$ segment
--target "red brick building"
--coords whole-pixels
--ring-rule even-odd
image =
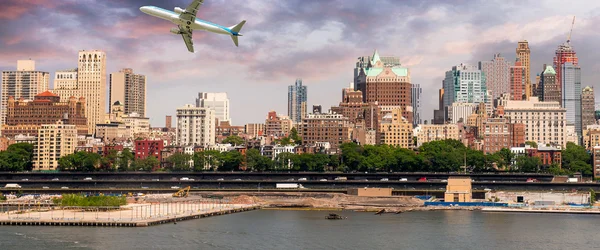
[[[123,151],[124,148],[123,145],[119,144],[109,144],[104,146],[104,151],[103,149],[104,156],[106,156],[111,152],[109,151],[116,150],[114,151],[119,152]]]
[[[525,125],[520,123],[511,124],[507,118],[488,118],[483,123],[483,135],[484,145],[483,150],[485,154],[492,154],[499,151],[503,148],[509,149],[512,147],[524,146],[525,142]]]
[[[552,164],[552,163],[556,163],[560,168],[562,165],[562,160],[561,149],[559,148],[552,147],[538,146],[538,149],[532,148],[525,149],[527,150],[527,154],[532,157],[536,157],[540,158],[541,161],[543,166],[548,166]]]
[[[150,156],[156,157],[160,162],[162,159],[161,151],[164,149],[164,144],[162,140],[137,140],[134,145],[135,157],[137,159],[145,159]]]

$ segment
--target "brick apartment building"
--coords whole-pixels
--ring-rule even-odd
[[[162,161],[162,157],[161,152],[164,148],[164,145],[163,140],[137,140],[134,144],[135,158],[138,159],[145,159],[150,156],[154,156],[155,157],[160,161]]]

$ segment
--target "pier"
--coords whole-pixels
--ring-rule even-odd
[[[102,227],[144,227],[195,219],[261,209],[259,205],[191,202],[173,202],[171,203],[141,204],[134,204],[118,207],[39,207],[26,210],[11,210],[0,214],[0,226],[10,225],[15,226],[79,226]]]

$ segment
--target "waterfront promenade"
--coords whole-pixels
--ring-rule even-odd
[[[8,212],[0,213],[0,225],[25,225],[48,226],[104,226],[127,227],[141,227],[212,216],[246,211],[258,209],[259,206],[251,204],[236,204],[214,203],[190,202],[168,202],[170,203],[131,204],[123,206],[119,208],[97,207],[46,207],[28,208],[27,210],[15,209]]]

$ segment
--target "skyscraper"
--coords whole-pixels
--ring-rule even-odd
[[[302,79],[297,79],[294,85],[288,86],[288,115],[294,123],[298,123],[302,122],[302,119],[306,117],[307,111],[307,87],[302,85]]]
[[[16,101],[22,98],[25,100],[33,100],[36,95],[45,91],[49,88],[49,72],[35,71],[35,61],[31,60],[17,60],[17,71],[3,71],[2,76],[0,118],[0,125],[6,123],[7,107],[8,99],[12,96]]]
[[[549,65],[544,65],[544,70],[540,77],[540,84],[538,84],[538,95],[541,101],[548,102],[557,102],[562,105],[562,99],[561,90],[558,85],[557,82],[555,69]]]
[[[362,56],[357,59],[356,68],[355,66],[354,73],[354,90],[359,90],[361,86],[357,86],[357,78],[360,73],[360,71],[368,67],[373,58],[373,56]],[[399,57],[389,56],[379,56],[379,58],[382,62],[384,66],[389,67],[397,67],[401,66],[400,59]]]
[[[517,58],[514,66],[510,66],[510,100],[526,100],[527,97],[525,89],[527,88],[526,69],[522,64],[522,62]]]
[[[581,99],[581,111],[582,127],[584,131],[588,127],[586,126],[595,124],[596,121],[595,116],[595,97],[593,87],[587,86],[582,90]]]
[[[55,73],[53,90],[51,92],[59,96],[61,102],[67,102],[72,96],[76,97],[80,97],[81,95],[77,86],[77,80],[78,78],[77,69],[69,69],[65,70],[57,71]]]
[[[578,65],[578,59],[576,53],[570,44],[570,40],[566,40],[568,41],[558,46],[557,50],[555,51],[554,64],[553,64],[556,71],[556,78],[558,82],[559,89],[562,89],[562,65],[569,62],[576,66]]]
[[[78,77],[77,87],[80,91],[80,95],[84,97],[86,102],[86,116],[88,123],[88,130],[91,134],[95,133],[96,124],[105,122],[104,121],[106,110],[106,56],[105,52],[98,50],[87,51],[79,51],[78,62]]]
[[[565,62],[561,67],[562,97],[562,107],[566,109],[566,113],[565,117],[568,123],[575,124],[575,131],[580,139],[581,138],[583,129],[582,124],[581,110],[582,106],[581,99],[582,95],[581,86],[581,71],[580,67],[570,62]]]
[[[455,102],[472,103],[490,103],[487,99],[487,91],[485,74],[475,66],[471,66],[465,64],[461,64],[453,67],[452,70],[446,72],[446,76],[443,82],[444,93],[443,100],[445,110]],[[448,120],[448,113],[445,112],[444,120]]]
[[[117,72],[110,74],[110,86],[109,103],[111,106],[111,110],[113,104],[118,101],[123,105],[125,114],[137,113],[142,117],[146,117],[146,78],[144,75],[134,74],[133,70],[129,68],[125,68]]]
[[[231,123],[230,112],[230,105],[227,93],[223,92],[215,93],[199,92],[198,97],[196,100],[196,107],[209,108],[213,109],[215,111],[214,115],[218,122],[226,122],[226,121]]]
[[[485,75],[486,82],[486,86],[487,90],[492,92],[492,100],[494,100],[502,95],[502,94],[510,92],[510,63],[503,58],[498,52],[491,61],[483,61],[479,62],[479,68]]]
[[[421,116],[421,101],[422,89],[419,84],[412,84],[411,89],[411,98],[413,110],[413,123],[411,123],[415,126],[422,123]]]
[[[413,116],[410,72],[408,68],[399,66],[386,66],[379,56],[376,49],[373,56],[366,68],[362,69],[356,80],[356,83],[363,95],[363,102],[368,103],[376,103],[381,106],[399,106],[402,110],[403,116],[412,124],[413,120]]]
[[[521,63],[525,70],[525,78],[526,82],[525,83],[524,90],[525,100],[529,100],[529,97],[533,96],[533,89],[531,81],[530,60],[530,49],[528,45],[528,40],[523,40],[519,41],[516,50],[516,57]]]

